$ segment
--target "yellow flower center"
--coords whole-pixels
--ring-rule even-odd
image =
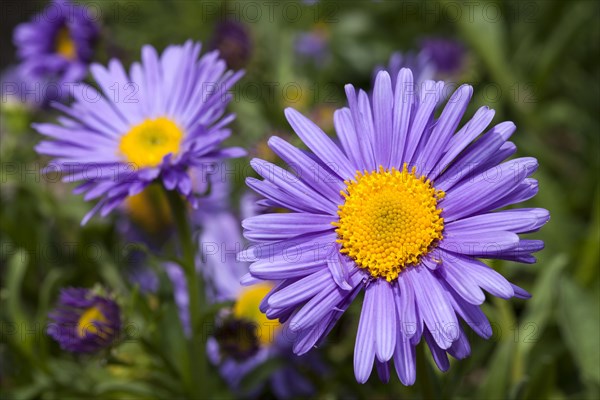
[[[436,191],[431,182],[423,176],[417,176],[415,167],[409,172],[405,163],[401,172],[395,169],[387,170],[380,166],[379,170],[365,173],[358,171],[353,181],[346,181],[346,191],[341,192],[346,201],[338,209],[339,221],[332,224],[337,227],[338,241],[342,245],[341,252],[352,258],[360,268],[367,269],[373,278],[385,278],[388,282],[396,279],[403,269],[418,262],[420,258],[428,252],[436,240],[441,240],[444,224],[440,214],[442,210],[437,208],[437,202],[446,194],[442,191]]]
[[[178,153],[183,136],[183,132],[176,123],[165,117],[161,117],[154,119],[147,119],[141,123],[131,128],[121,139],[119,146],[120,153],[130,162],[134,164],[139,168],[152,167],[159,165],[165,156],[171,153],[174,155]]]
[[[256,326],[256,331],[257,337],[262,345],[267,345],[273,342],[276,330],[280,327],[280,323],[276,320],[270,320],[260,311],[259,306],[263,299],[273,287],[270,284],[262,283],[250,287],[243,291],[238,298],[233,308],[233,314],[235,318],[253,322]]]
[[[77,328],[77,332],[79,337],[85,337],[88,332],[96,335],[101,334],[98,328],[97,323],[106,323],[107,319],[98,307],[93,306],[87,309],[80,317],[78,321]]]
[[[57,53],[61,55],[68,60],[73,60],[77,58],[77,54],[76,45],[74,41],[70,35],[69,30],[65,25],[58,30],[55,40],[55,48]]]

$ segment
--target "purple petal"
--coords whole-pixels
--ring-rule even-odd
[[[389,362],[382,362],[378,360],[375,360],[376,371],[377,371],[380,381],[384,383],[388,383],[389,381],[390,376],[389,367]]]
[[[373,111],[375,131],[375,152],[377,160],[380,165],[388,166],[392,148],[390,145],[393,141],[393,121],[392,123],[393,100],[392,85],[390,76],[386,71],[382,71],[377,74],[375,81],[373,95]]]
[[[431,171],[441,156],[443,151],[454,133],[467,107],[473,92],[473,88],[469,85],[462,85],[452,95],[437,121],[429,139],[423,151],[419,154],[415,163],[419,169],[421,174],[428,176]]]
[[[353,132],[357,139],[352,145],[357,146],[360,151],[362,162],[359,166],[361,169],[374,170],[378,167],[374,157],[373,144],[373,137],[370,132],[371,122],[366,120],[371,114],[363,114],[354,87],[349,84],[345,85],[345,90],[348,101],[350,115],[353,123]],[[342,113],[346,114],[345,108]]]
[[[297,111],[291,108],[286,108],[285,114],[290,124],[301,139],[324,163],[341,177],[344,179],[353,178],[357,170],[351,166],[350,162],[340,149],[334,143],[318,126]]]
[[[425,339],[435,362],[438,367],[441,371],[446,372],[449,368],[449,361],[445,350],[440,348],[437,344],[429,330],[426,330],[424,333]]]
[[[460,334],[458,339],[452,345],[447,351],[456,359],[464,359],[470,355],[471,349],[468,339],[464,333],[462,329],[459,330]]]
[[[530,293],[518,286],[513,284],[511,284],[512,287],[514,291],[514,295],[516,298],[523,299],[528,299],[532,297],[532,296]]]
[[[397,316],[396,307],[393,290],[391,284],[383,279],[378,279],[367,287],[367,292],[374,291],[374,298],[375,316],[377,323],[377,327],[375,330],[375,339],[377,359],[382,362],[388,362],[392,357],[395,349],[397,333],[396,327],[397,323]]]
[[[400,336],[396,342],[396,350],[394,354],[394,363],[397,375],[402,383],[408,386],[413,385],[416,379],[416,355],[415,346],[412,345],[410,339]]]
[[[519,242],[519,238],[517,234],[505,231],[493,231],[473,233],[472,232],[454,231],[446,232],[446,236],[439,242],[439,248],[450,251],[454,253],[469,255],[480,256],[486,258],[491,254],[515,248]]]
[[[479,286],[466,271],[460,269],[461,264],[454,261],[454,259],[446,259],[438,270],[439,275],[455,290],[457,294],[467,301],[472,304],[479,305],[485,301],[485,296]]]
[[[530,157],[526,157],[508,161],[491,170],[486,171],[469,180],[454,187],[448,191],[446,196],[439,204],[444,210],[443,214],[445,221],[449,222],[479,213],[495,202],[503,198],[514,190],[528,176],[537,168],[537,160]]]
[[[375,337],[377,324],[375,307],[376,307],[375,290],[367,290],[365,296],[360,317],[358,329],[356,338],[354,354],[354,371],[357,382],[361,383],[365,383],[368,379],[372,371],[373,365],[375,358]]]
[[[444,82],[425,81],[423,84],[423,89],[420,94],[421,95],[418,103],[416,107],[416,113],[413,119],[407,139],[402,159],[402,162],[410,163],[412,159],[423,134],[436,106],[441,99],[440,92]]]
[[[317,212],[326,213],[335,215],[337,211],[337,204],[326,198],[321,195],[313,189],[306,185],[295,175],[271,163],[258,159],[253,159],[250,163],[254,170],[267,181],[272,183],[277,189],[286,193],[296,199],[296,201],[302,204],[304,209],[311,209]]]
[[[482,214],[449,223],[445,225],[445,230],[448,232],[458,231],[472,233],[495,231],[508,231],[516,233],[522,233],[531,232],[537,230],[549,220],[550,216],[547,210],[539,208],[525,208],[523,209],[514,209],[501,211],[493,213]]]
[[[269,306],[273,308],[281,308],[292,307],[303,302],[321,292],[333,290],[335,287],[335,282],[332,281],[329,271],[323,268],[319,271],[305,277],[274,293],[269,299]]]
[[[327,265],[333,279],[341,290],[351,290],[352,286],[348,283],[349,281],[349,274],[346,261],[342,258],[344,257],[338,250],[333,253],[327,260]]]
[[[414,97],[414,88],[412,70],[403,67],[398,74],[394,94],[393,134],[393,139],[391,145],[390,166],[401,167],[403,151],[405,147],[411,120],[411,115],[415,100]]]
[[[493,119],[495,112],[487,107],[480,107],[475,114],[450,140],[447,147],[448,149],[439,162],[433,172],[441,173],[489,124]],[[430,179],[435,179],[436,175],[431,175]]]
[[[307,233],[326,231],[335,229],[331,223],[333,220],[332,216],[319,214],[305,213],[275,213],[273,214],[264,214],[251,217],[246,219],[242,222],[242,226],[246,229],[244,236],[249,239],[255,241],[276,240],[280,240]]]
[[[395,295],[396,305],[400,325],[398,327],[398,341],[401,337],[410,338],[417,332],[417,318],[416,311],[415,294],[410,279],[401,274],[397,280],[396,291]]]
[[[274,136],[268,140],[269,147],[280,157],[286,162],[298,177],[304,182],[326,197],[335,201],[335,199],[341,199],[340,190],[344,190],[345,186],[342,180],[328,168],[312,159],[304,152],[300,150],[278,137]]]
[[[455,184],[473,174],[473,171],[479,169],[482,165],[486,165],[489,161],[505,143],[516,129],[516,126],[511,122],[503,122],[495,126],[477,141],[470,146],[458,157],[436,182],[436,187],[446,191]]]
[[[454,311],[451,307],[448,299],[438,281],[427,268],[417,267],[405,271],[404,274],[409,277],[416,293],[427,293],[427,296],[420,296],[416,301],[419,312],[423,319],[429,330],[437,333],[434,336],[436,342],[441,348],[446,349],[451,345],[455,338],[448,334],[448,330],[459,326]]]

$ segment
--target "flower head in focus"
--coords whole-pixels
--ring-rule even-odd
[[[39,153],[54,157],[49,169],[63,171],[66,181],[83,181],[75,193],[85,193],[84,200],[100,199],[96,205],[85,217],[82,223],[87,222],[97,211],[104,217],[129,196],[138,194],[154,181],[161,181],[167,190],[176,190],[196,206],[196,196],[193,191],[188,169],[209,164],[224,158],[243,156],[245,152],[239,148],[221,148],[221,144],[232,132],[225,126],[233,120],[233,115],[223,116],[231,97],[228,91],[244,72],[227,71],[225,63],[215,51],[200,57],[201,44],[189,41],[182,45],[168,46],[160,56],[152,46],[144,46],[142,50],[142,63],[133,63],[128,75],[119,60],[111,60],[107,68],[95,64],[91,66],[91,72],[102,92],[84,84],[75,94],[75,101],[71,106],[56,105],[66,116],[60,117],[57,124],[50,123],[34,124],[35,129],[50,139],[40,143],[36,148]]]
[[[501,298],[526,298],[530,295],[481,261],[481,257],[529,263],[536,262],[532,253],[543,249],[543,241],[519,238],[519,234],[536,231],[549,220],[549,211],[537,208],[500,209],[530,199],[538,192],[537,181],[529,177],[538,167],[534,158],[518,158],[505,161],[517,148],[508,140],[516,128],[512,122],[503,122],[485,131],[495,112],[484,106],[459,129],[459,125],[472,96],[472,88],[464,84],[453,93],[437,119],[433,112],[443,99],[444,82],[424,80],[419,91],[410,69],[401,69],[394,81],[385,70],[377,75],[372,96],[349,85],[345,86],[349,107],[335,111],[334,119],[339,145],[308,119],[293,109],[286,109],[287,121],[312,153],[307,153],[274,136],[269,147],[293,168],[294,173],[257,158],[250,163],[263,180],[248,178],[246,183],[273,206],[285,208],[289,213],[264,214],[243,220],[245,237],[256,244],[240,253],[239,259],[251,262],[249,280],[271,281],[274,287],[263,300],[262,309],[268,317],[287,323],[295,334],[294,353],[306,354],[327,335],[359,293],[364,294],[354,353],[354,369],[357,382],[367,382],[374,365],[382,381],[388,381],[392,362],[402,383],[414,384],[416,373],[415,347],[424,338],[440,370],[449,369],[448,353],[459,360],[470,355],[470,345],[460,323],[461,319],[483,338],[490,338],[492,328],[479,306],[485,301],[484,291]]]
[[[80,353],[92,353],[107,347],[113,343],[120,333],[121,321],[119,306],[112,300],[107,297],[99,295],[88,289],[82,288],[68,288],[61,291],[57,307],[49,315],[51,322],[48,327],[48,334],[57,341],[63,350]]]
[[[88,65],[92,58],[94,44],[99,32],[99,28],[90,11],[85,7],[74,4],[67,0],[54,0],[39,14],[33,17],[31,21],[21,24],[14,30],[14,43],[17,48],[17,53],[21,63],[19,67],[21,73],[28,82],[35,82],[40,86],[37,91],[47,91],[50,82],[58,85],[57,89],[60,94],[59,98],[65,98],[69,91],[68,87],[63,87],[63,83],[75,83],[81,81],[87,73]]]

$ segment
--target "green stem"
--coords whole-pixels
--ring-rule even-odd
[[[435,399],[434,391],[430,377],[430,372],[428,366],[428,361],[425,355],[425,343],[421,343],[417,348],[417,380],[419,381],[419,385],[421,389],[421,394],[423,399]]]
[[[200,306],[205,299],[203,280],[198,279],[195,267],[195,243],[194,243],[187,213],[187,204],[176,191],[168,191],[167,195],[180,242],[182,253],[182,260],[181,265],[184,270],[188,289],[190,322],[191,332],[189,340],[189,391],[192,398],[198,399],[206,395],[207,376],[206,340],[203,333],[198,331],[201,325],[201,311]]]

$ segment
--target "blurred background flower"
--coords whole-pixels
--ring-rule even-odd
[[[456,40],[443,38],[426,38],[421,40],[421,44],[422,52],[428,55],[430,60],[435,67],[436,71],[444,77],[456,76],[465,66],[466,56],[466,49],[462,43]]]
[[[94,20],[93,15],[87,8],[78,5],[68,0],[54,0],[40,13],[34,16],[31,21],[20,25],[14,30],[14,41],[20,61],[19,72],[25,81],[47,86],[50,83],[55,83],[57,94],[53,98],[66,99],[70,94],[70,85],[80,82],[86,75],[88,65],[92,58],[95,42],[99,33],[98,21]]]
[[[59,124],[43,123],[34,125],[36,130],[49,138],[35,146],[39,153],[53,157],[52,167],[65,171],[64,180],[70,182],[83,181],[75,191],[87,200],[100,199],[82,221],[84,225],[96,212],[105,216],[118,206],[128,197],[138,194],[155,181],[160,181],[168,191],[174,190],[186,197],[193,206],[197,203],[188,171],[190,167],[208,164],[218,159],[243,156],[246,152],[239,147],[221,148],[221,144],[232,132],[226,127],[235,117],[231,114],[224,116],[226,106],[232,97],[227,93],[233,84],[242,76],[241,72],[227,71],[217,52],[208,53],[198,60],[201,44],[188,41],[183,45],[169,46],[160,57],[152,46],[142,47],[142,64],[134,64],[128,78],[121,63],[113,59],[107,68],[94,64],[92,74],[102,89],[102,94],[89,86],[76,94],[76,101],[69,107],[60,108],[62,112],[76,120],[59,119]],[[114,82],[128,93],[122,98],[114,96],[111,87]],[[96,101],[92,102],[82,93],[94,91]]]
[[[51,322],[48,327],[48,334],[59,343],[64,350],[80,353],[90,353],[106,348],[114,342],[121,333],[121,319],[119,307],[115,302],[107,297],[95,294],[92,290],[81,288],[68,288],[62,290],[59,299],[58,305],[49,315]]]
[[[296,53],[301,60],[308,61],[315,63],[317,66],[322,67],[330,61],[331,54],[330,53],[328,39],[329,34],[327,25],[321,23],[313,27],[312,30],[298,34],[294,44]]]
[[[252,54],[252,48],[253,46],[249,30],[244,24],[234,20],[225,20],[217,23],[210,44],[210,48],[219,51],[220,56],[226,61],[227,65],[230,69],[237,70],[244,68],[248,63]]]

